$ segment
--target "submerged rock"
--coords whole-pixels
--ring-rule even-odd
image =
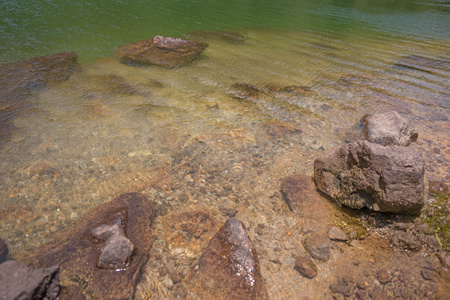
[[[330,256],[330,245],[328,240],[316,234],[311,234],[303,241],[303,245],[305,249],[313,258],[321,261],[326,262],[329,260]]]
[[[302,214],[302,205],[308,201],[308,197],[310,197],[310,193],[315,193],[314,189],[311,189],[312,185],[311,186],[312,179],[308,176],[297,174],[285,177],[281,181],[281,192],[286,202],[291,210],[292,211],[297,214]]]
[[[367,115],[362,118],[365,125],[364,131],[366,139],[371,142],[387,146],[391,146],[395,145],[402,146],[409,146],[410,143],[417,140],[418,136],[417,132],[409,120],[394,111],[385,113],[372,115]]]
[[[122,216],[118,215],[113,225],[106,224],[102,224],[92,230],[91,233],[95,239],[105,243],[105,244],[99,256],[97,264],[98,268],[103,268],[116,270],[120,270],[125,268],[129,265],[134,248],[134,244],[126,237],[122,223],[127,224],[126,216],[127,218],[126,209],[121,212]]]
[[[81,68],[77,61],[77,54],[73,52],[64,52],[45,56],[37,57],[14,63],[0,65],[0,85],[3,88],[0,92],[3,98],[22,98],[29,95],[30,92],[34,90],[44,88],[45,86],[66,80],[75,72]]]
[[[317,274],[317,267],[311,259],[307,257],[303,256],[297,256],[294,263],[295,265],[295,269],[301,273],[301,274],[310,279],[314,278]]]
[[[55,266],[43,269],[41,268],[33,268],[25,264],[10,260],[0,264],[0,299],[17,300],[47,299],[52,300],[57,299],[60,291],[59,278],[59,267]]]
[[[25,99],[30,96],[33,91],[41,89],[49,85],[62,81],[67,80],[72,74],[81,69],[77,61],[77,57],[76,53],[70,52],[66,52],[45,56],[32,58],[22,61],[0,65],[0,147],[2,142],[7,141],[11,138],[14,127],[14,118],[33,109],[36,106]]]
[[[340,147],[315,160],[314,167],[314,176],[318,189],[340,203],[349,207],[358,209],[366,207],[376,211],[411,214],[415,215],[419,214],[424,204],[425,193],[424,174],[424,161],[420,153],[410,148],[397,146],[391,146],[387,147],[365,141],[358,141]]]
[[[328,232],[328,237],[332,240],[338,241],[342,241],[344,242],[349,240],[349,238],[347,234],[342,230],[339,228],[333,226],[333,227],[330,228]]]
[[[60,265],[61,269],[60,279],[63,286],[67,287],[65,295],[80,294],[79,288],[87,298],[98,299],[128,299],[132,298],[141,267],[146,263],[154,238],[151,227],[155,216],[155,210],[151,202],[141,194],[135,193],[128,193],[95,208],[81,218],[71,227],[62,232],[53,240],[47,243],[26,260],[37,267],[48,267],[55,264]]]
[[[203,252],[198,262],[189,277],[189,283],[192,287],[191,291],[199,297],[203,299],[209,298],[214,299],[266,299],[268,298],[261,272],[256,251],[245,229],[240,221],[234,218],[227,220],[211,240],[208,246]]]
[[[196,58],[207,48],[208,44],[203,42],[197,42],[170,37],[156,36],[154,38],[137,42],[120,47],[115,53],[122,62],[129,64],[154,64],[166,67],[179,67],[187,64]]]
[[[190,34],[189,37],[190,38],[197,40],[203,41],[204,40],[215,39],[222,40],[229,43],[234,44],[244,44],[245,40],[244,36],[237,32],[221,31],[205,31],[199,30]]]
[[[448,61],[432,58],[415,55],[408,55],[402,57],[395,65],[395,67],[421,71],[429,73],[440,73],[444,72],[447,76],[450,71],[450,64]]]

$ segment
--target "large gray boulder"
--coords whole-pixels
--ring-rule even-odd
[[[365,124],[364,132],[365,136],[368,141],[386,146],[391,146],[395,145],[402,146],[409,146],[410,143],[417,140],[418,134],[411,122],[401,115],[394,111],[384,113],[364,116],[362,120]]]
[[[317,159],[314,164],[314,177],[318,189],[338,202],[349,207],[358,209],[366,207],[376,211],[418,215],[424,204],[425,193],[424,176],[424,161],[420,153],[410,148],[398,146],[391,146],[387,147],[366,141],[358,141],[339,147]]]
[[[0,299],[17,300],[48,299],[57,299],[60,290],[59,279],[59,267],[57,266],[46,268],[34,268],[25,264],[10,260],[0,264]]]

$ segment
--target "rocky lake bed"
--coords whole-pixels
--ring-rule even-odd
[[[119,48],[115,56],[80,66],[75,53],[61,53],[0,66],[0,81],[4,87],[0,95],[0,260],[14,259],[18,269],[51,279],[30,290],[54,300],[56,284],[61,299],[445,299],[450,295],[450,269],[449,194],[450,174],[449,68],[448,44],[441,41],[414,41],[379,38],[347,41],[331,34],[253,29],[240,32],[195,32],[183,39],[158,36]],[[0,264],[2,282],[6,282],[11,265]],[[146,54],[153,51],[159,58]]]

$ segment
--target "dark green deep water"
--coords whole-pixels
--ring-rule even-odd
[[[450,36],[450,3],[444,0],[313,0],[232,0],[228,1],[210,0],[148,0],[120,1],[116,0],[74,1],[29,0],[23,1],[1,0],[0,5],[0,63],[11,62],[31,57],[66,51],[78,52],[81,62],[90,62],[100,58],[112,56],[113,51],[120,45],[159,35],[170,36],[182,36],[196,30],[237,30],[245,28],[269,28],[285,30],[305,30],[329,32],[350,36],[363,34],[368,36],[391,35],[398,37],[436,38],[448,40]]]

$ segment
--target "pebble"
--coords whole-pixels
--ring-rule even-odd
[[[330,248],[327,240],[315,234],[313,234],[305,239],[303,243],[304,247],[313,258],[321,261],[326,262],[329,260],[330,256]]]
[[[304,256],[299,256],[295,257],[295,266],[296,270],[304,276],[310,279],[314,278],[317,274],[317,268],[313,261],[310,259]]]
[[[328,237],[332,240],[338,241],[342,241],[344,242],[349,240],[349,238],[347,234],[343,231],[340,229],[336,227],[331,227],[328,232]]]

